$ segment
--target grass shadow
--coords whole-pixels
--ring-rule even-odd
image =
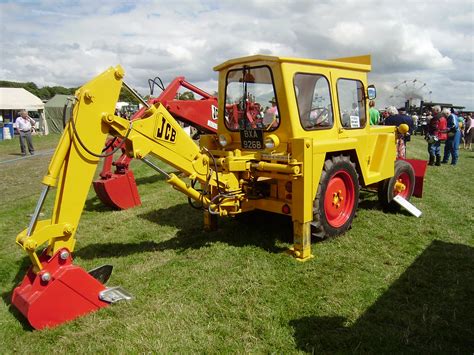
[[[1,297],[4,302],[8,307],[8,311],[15,317],[22,326],[23,330],[28,331],[33,331],[33,328],[28,322],[24,315],[16,308],[11,304],[12,297],[13,293],[13,289],[2,293]],[[20,264],[17,268],[17,272],[15,276],[11,282],[16,287],[22,281],[24,277],[27,273],[28,269],[31,265],[30,259],[27,257],[23,257]]]
[[[401,214],[407,216],[412,216],[409,212],[400,206],[384,208],[379,201],[377,195],[376,191],[372,192],[368,191],[361,191],[360,196],[360,201],[358,205],[358,209],[371,210],[379,210],[389,214]],[[410,200],[411,203],[415,204],[416,198],[412,197]]]
[[[144,241],[137,243],[103,243],[91,244],[76,250],[73,255],[80,258],[89,260],[104,257],[122,257],[138,253],[140,253],[164,250],[159,244],[153,241]]]
[[[381,210],[382,208],[377,196],[377,190],[373,191],[366,189],[368,190],[361,190],[360,192],[359,199],[358,208],[368,210]]]
[[[382,208],[380,204],[377,200],[373,200],[363,199],[365,200],[361,200],[358,205],[358,208],[366,210],[382,210]]]
[[[434,241],[371,307],[349,328],[344,325],[346,320],[342,317],[303,317],[289,322],[294,329],[294,337],[299,350],[321,353],[346,353],[350,352],[377,353],[419,352],[426,353],[472,353],[474,349],[474,291],[474,248],[464,245]]]
[[[151,184],[160,181],[165,181],[166,179],[166,177],[161,174],[156,174],[154,175],[137,178],[135,180],[136,184],[138,185],[142,185]]]
[[[84,211],[93,212],[99,212],[114,211],[115,209],[111,207],[104,204],[97,196],[93,196],[92,198],[86,200],[84,207]]]
[[[248,245],[253,245],[272,252],[280,252],[285,249],[277,246],[277,242],[292,242],[292,223],[290,218],[272,213],[261,211],[254,211],[238,215],[234,218],[219,218],[219,227],[216,231],[210,232],[203,231],[203,217],[201,211],[192,209],[186,204],[179,204],[166,209],[160,209],[137,216],[162,225],[168,225],[179,229],[176,237],[162,243],[167,245],[167,248],[176,249],[185,249],[189,248],[198,249],[213,242],[222,242],[234,246],[240,247]]]
[[[135,179],[137,185],[142,185],[151,184],[160,181],[166,181],[168,178],[162,174],[161,173],[157,173],[153,175],[140,177]],[[163,169],[169,174],[174,174],[178,176],[179,177],[183,178],[186,176],[181,171],[175,170],[171,171],[167,171],[167,169]]]
[[[190,249],[198,249],[219,242],[238,247],[253,245],[270,252],[276,253],[283,252],[286,248],[277,245],[281,243],[292,242],[292,224],[290,218],[270,213],[257,211],[244,214],[236,218],[223,218],[219,220],[219,227],[217,231],[207,232],[203,230],[203,219],[201,211],[192,209],[186,204],[179,204],[169,208],[156,210],[137,216],[160,225],[171,226],[178,229],[176,235],[170,239],[161,242],[149,241],[144,241],[137,243],[100,243],[88,245],[76,251],[75,255],[81,258],[88,259],[103,257],[119,257],[141,252],[175,250],[179,252]]]

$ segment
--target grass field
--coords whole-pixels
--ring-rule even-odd
[[[474,153],[461,150],[458,166],[429,167],[425,181],[424,197],[412,200],[424,214],[418,219],[405,213],[389,214],[381,212],[375,195],[365,192],[352,229],[341,237],[313,244],[314,259],[302,264],[282,253],[291,243],[291,225],[288,219],[261,213],[232,219],[221,219],[217,232],[205,233],[202,229],[202,214],[188,206],[184,197],[172,189],[148,167],[136,161],[132,163],[143,205],[127,211],[113,211],[101,205],[91,188],[77,235],[76,264],[88,269],[107,263],[114,264],[114,272],[108,284],[122,286],[135,296],[133,301],[120,303],[52,329],[33,331],[23,317],[10,305],[11,291],[23,277],[30,262],[14,241],[17,234],[27,226],[41,188],[40,182],[59,136],[34,137],[38,155],[20,159],[17,140],[0,142],[0,180],[2,184],[0,200],[0,290],[3,300],[0,304],[0,353],[155,353],[224,352],[291,353],[304,352],[327,353],[367,352],[372,353],[474,353],[474,264],[473,199]],[[408,148],[409,157],[426,159],[426,144],[422,138],[415,136]],[[54,201],[51,193],[44,208],[45,218],[49,216]]]

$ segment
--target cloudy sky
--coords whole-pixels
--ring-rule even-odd
[[[0,1],[0,80],[21,81],[32,81],[39,85],[79,86],[111,65],[122,64],[126,71],[126,80],[144,94],[148,93],[147,79],[158,76],[166,83],[176,76],[183,75],[191,82],[210,91],[217,89],[217,73],[212,71],[212,67],[228,59],[257,53],[323,59],[366,54],[372,54],[373,69],[368,79],[378,87],[378,106],[401,103],[410,90],[430,101],[448,102],[474,109],[474,2],[470,0],[429,1],[339,0],[297,0],[293,1],[245,0],[234,1],[194,0],[120,1],[88,0],[60,1],[48,0],[26,1]]]

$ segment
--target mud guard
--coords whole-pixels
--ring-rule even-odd
[[[404,160],[410,164],[413,168],[415,175],[415,184],[413,194],[413,196],[420,198],[422,197],[423,189],[424,178],[426,171],[427,165],[427,161],[423,160],[413,159],[402,159]]]

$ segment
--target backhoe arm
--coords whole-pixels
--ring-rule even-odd
[[[204,207],[210,207],[218,214],[227,214],[238,209],[239,184],[236,175],[219,173],[210,167],[210,156],[202,152],[161,103],[150,106],[139,120],[130,121],[113,114],[122,84],[123,69],[119,66],[106,71],[76,91],[76,103],[74,107],[73,117],[66,127],[48,169],[48,173],[43,179],[44,188],[29,227],[17,236],[16,241],[30,256],[35,272],[42,271],[42,264],[36,252],[39,247],[47,242],[47,256],[52,256],[65,247],[71,253],[74,249],[76,231],[93,177],[105,142],[109,134],[122,138],[126,153],[131,157],[142,159],[150,165],[150,161],[145,158],[150,153],[182,172],[191,179],[199,182],[209,188],[233,193],[233,197],[223,203],[216,209],[208,198],[204,196],[175,175],[166,173],[168,183],[191,198],[200,201]],[[56,198],[51,220],[36,221],[49,187],[57,187]]]
[[[86,148],[96,155],[100,154],[109,133],[109,128],[101,119],[102,113],[113,112],[120,93],[124,71],[121,66],[109,69],[92,80],[76,91],[75,95],[76,99],[72,120],[66,126],[49,166],[48,171],[42,181],[45,186],[28,228],[19,234],[16,239],[17,243],[29,254],[34,266],[34,271],[39,272],[42,267],[35,250],[45,243],[49,243],[47,253],[51,256],[62,248],[66,248],[72,253],[75,242],[74,236],[99,159],[85,150],[77,140],[77,134]],[[56,197],[53,212],[50,220],[37,221],[38,215],[46,197],[47,192],[50,187],[57,187]]]
[[[97,165],[105,142],[109,135],[122,138],[122,143],[113,150],[123,149],[130,157],[138,158],[165,175],[171,185],[191,198],[200,201],[208,210],[205,215],[208,220],[212,221],[211,215],[239,212],[242,195],[237,178],[231,173],[216,172],[216,163],[212,157],[214,170],[210,168],[208,152],[203,153],[163,106],[158,103],[144,111],[142,119],[131,121],[112,115],[122,86],[123,69],[118,66],[109,69],[75,92],[76,100],[72,117],[65,129],[43,180],[44,187],[28,227],[17,236],[16,241],[27,253],[33,263],[20,285],[13,290],[12,303],[29,321],[34,328],[38,329],[59,324],[108,305],[121,299],[129,299],[130,295],[120,288],[107,288],[103,285],[110,275],[112,267],[108,265],[87,272],[72,263],[72,254],[75,244],[75,234]],[[181,171],[191,179],[205,186],[206,196],[173,174],[166,173],[145,157],[150,154],[156,156]],[[50,220],[37,221],[49,189],[57,188],[53,212]],[[38,256],[37,251],[43,244],[47,248]]]
[[[191,179],[212,186],[217,186],[228,189],[230,185],[236,187],[237,180],[233,174],[227,174],[217,173],[212,169],[210,156],[203,152],[186,133],[162,104],[158,103],[144,112],[144,117],[138,120],[133,121],[133,125],[125,142],[125,149],[130,156],[141,160],[150,154],[165,162],[183,173]],[[130,122],[118,116],[108,115],[104,119],[118,135],[125,136],[129,130]]]

